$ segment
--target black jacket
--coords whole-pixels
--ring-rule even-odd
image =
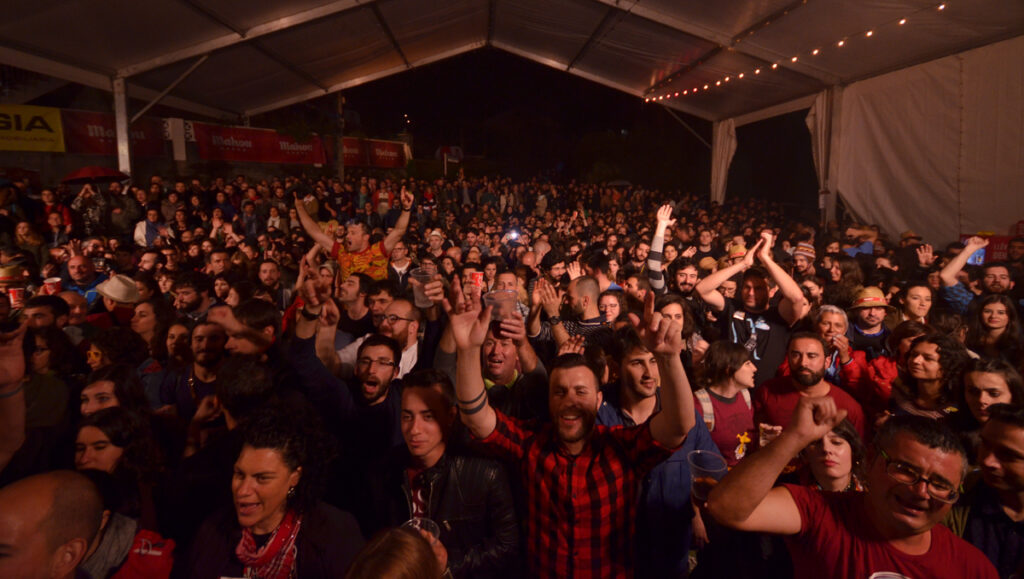
[[[449,567],[455,577],[515,577],[519,555],[519,530],[507,474],[499,463],[485,459],[445,454],[437,464],[417,475],[426,486],[427,516],[441,527],[441,542],[447,550]],[[370,490],[376,519],[368,522],[367,528],[374,531],[400,525],[411,517],[411,494],[406,474],[409,456],[403,447],[377,467],[370,478],[376,479]]]
[[[296,567],[299,577],[306,579],[332,579],[344,576],[364,542],[355,519],[350,514],[320,502],[303,516],[302,526],[296,541],[297,548]],[[243,566],[234,553],[241,538],[241,531],[233,506],[212,515],[203,523],[187,556],[176,561],[173,576],[192,579],[216,579],[220,577],[243,577]]]

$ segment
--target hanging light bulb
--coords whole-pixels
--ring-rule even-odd
[[[812,55],[818,55],[820,52],[820,50],[816,48],[812,51]]]
[[[897,23],[901,26],[905,25],[908,19],[904,18]]]
[[[843,47],[845,44],[845,40],[841,40],[837,42],[837,46],[839,47]]]
[[[866,32],[865,36],[868,37],[872,37],[874,33],[873,30],[870,30]]]

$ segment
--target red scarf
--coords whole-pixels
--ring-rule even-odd
[[[243,529],[241,540],[235,550],[236,555],[245,567],[245,577],[257,579],[288,579],[295,576],[295,567],[297,551],[296,539],[301,527],[301,517],[296,515],[290,508],[286,513],[282,521],[262,548],[258,548],[250,528]]]

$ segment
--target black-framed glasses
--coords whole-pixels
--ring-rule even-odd
[[[357,359],[357,365],[364,367],[369,367],[375,364],[388,368],[392,368],[396,366],[396,363],[394,361],[385,359],[374,359],[366,357],[362,357]]]
[[[386,314],[382,316],[382,320],[386,320],[389,324],[393,324],[400,320],[407,321],[415,321],[411,318],[408,318],[399,316],[394,314]]]
[[[947,504],[956,502],[960,494],[957,486],[945,481],[926,478],[912,466],[904,462],[892,459],[885,451],[880,449],[879,452],[885,462],[887,475],[895,481],[903,485],[914,486],[923,480],[926,484],[926,490],[929,496],[933,499]]]

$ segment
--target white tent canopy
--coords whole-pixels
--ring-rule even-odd
[[[145,0],[39,0],[14,3],[0,23],[0,63],[114,92],[119,133],[127,143],[126,95],[158,100],[183,111],[233,121],[334,92],[483,47],[495,47],[716,123],[731,118],[736,126],[810,106],[821,91],[1024,35],[1024,2],[1014,0],[852,0],[448,0]],[[727,145],[715,157],[726,161]],[[724,192],[724,175],[714,183]],[[736,134],[725,126],[715,134]],[[829,114],[842,114],[834,105]],[[836,187],[823,181],[823,190]]]

